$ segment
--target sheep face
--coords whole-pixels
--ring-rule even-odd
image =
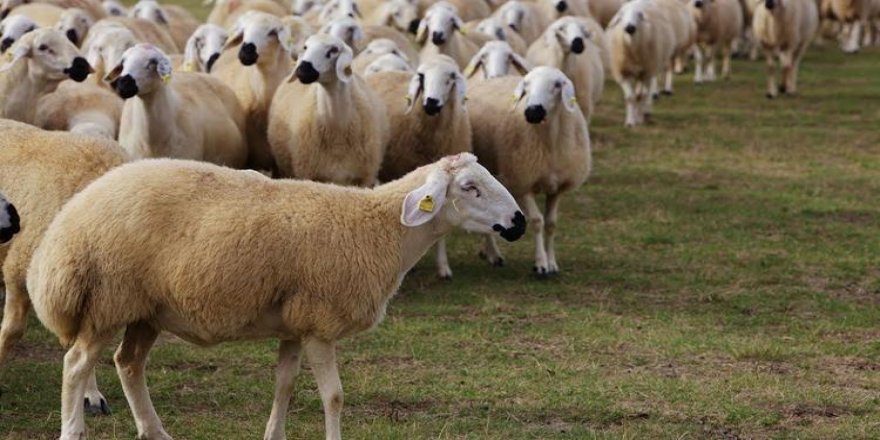
[[[127,50],[118,64],[105,78],[121,98],[126,99],[151,94],[171,79],[172,65],[170,59],[160,50],[154,46],[147,44],[139,44]]]
[[[68,39],[75,45],[79,45],[84,39],[89,29],[93,23],[91,17],[83,10],[76,8],[64,10],[55,28],[59,31],[66,35]]]
[[[288,29],[279,18],[266,13],[252,11],[243,15],[238,21],[234,27],[229,38],[226,43],[226,48],[241,44],[238,57],[243,66],[249,66],[257,64],[261,58],[271,61],[272,57],[263,56],[278,49],[284,50],[289,55],[291,51],[290,42],[291,38]]]
[[[642,10],[636,7],[634,3],[630,3],[621,9],[619,18],[625,32],[630,35],[634,35],[641,25],[643,24],[645,16]],[[632,7],[625,7],[630,6]]]
[[[351,64],[353,56],[352,51],[341,39],[330,35],[322,34],[317,34],[307,39],[303,52],[289,81],[299,80],[304,84],[310,84],[315,82],[328,83],[338,80],[346,83],[350,81],[352,76]]]
[[[420,21],[418,17],[418,8],[417,4],[408,0],[390,0],[380,5],[380,24],[394,28],[402,32],[417,33]]]
[[[438,57],[420,65],[416,73],[412,78],[410,82],[407,96],[408,106],[407,112],[411,111],[421,95],[423,109],[428,116],[437,116],[447,103],[455,99],[460,99],[463,105],[466,92],[466,84],[463,76],[454,61],[445,57]]]
[[[584,52],[586,40],[590,38],[590,33],[583,24],[576,19],[571,17],[566,17],[558,20],[552,24],[544,35],[547,44],[551,46],[558,42],[559,46],[567,53],[580,54]]]
[[[128,15],[127,9],[120,3],[114,0],[105,0],[102,4],[104,11],[110,16],[116,16],[120,17]]]
[[[553,114],[559,107],[560,101],[568,112],[573,112],[577,110],[574,85],[568,77],[558,69],[542,66],[534,69],[519,83],[514,93],[514,111],[522,100],[526,98],[526,106],[524,115],[527,122],[531,124],[539,124],[545,122],[548,116]]]
[[[0,19],[6,18],[13,9],[18,6],[27,2],[24,0],[2,0],[2,3],[0,3]]]
[[[20,220],[16,208],[0,193],[0,245],[4,244],[10,241],[14,235],[20,231]]]
[[[523,28],[523,23],[525,20],[527,12],[524,6],[518,1],[512,1],[507,3],[499,9],[498,15],[501,19],[501,21],[516,32],[521,32]]]
[[[489,36],[499,41],[507,41],[507,35],[504,30],[503,26],[499,20],[495,18],[488,18],[483,20],[477,25],[476,30],[479,32]]]
[[[406,61],[395,55],[391,54],[385,54],[377,58],[366,67],[364,74],[367,76],[381,72],[392,72],[396,71],[403,72],[412,72],[412,68]]]
[[[398,58],[408,64],[409,59],[405,53],[401,51],[395,42],[389,39],[379,38],[381,39],[372,40],[363,53],[369,55],[391,55]]]
[[[322,1],[318,0],[294,0],[291,10],[293,15],[301,16],[322,10],[323,6]]]
[[[321,30],[322,33],[334,36],[345,42],[348,46],[353,48],[358,46],[358,43],[364,39],[365,37],[362,27],[357,21],[348,17],[336,19],[326,24]]]
[[[323,8],[319,18],[322,23],[326,23],[338,18],[351,18],[353,19],[362,17],[357,4],[355,0],[330,0]]]
[[[99,74],[103,75],[106,68],[111,68],[119,63],[122,58],[123,53],[138,43],[137,39],[131,31],[122,27],[115,26],[98,29],[91,29],[88,41],[84,44],[84,49],[88,62],[95,67]]]
[[[451,8],[442,4],[437,4],[429,9],[426,13],[424,18],[421,22],[417,34],[417,41],[421,44],[425,43],[430,34],[432,44],[439,46],[443,46],[452,37],[453,33],[460,30],[463,26],[463,22]]]
[[[483,76],[486,79],[507,76],[510,72],[511,66],[523,75],[529,72],[529,63],[519,55],[514,52],[508,43],[501,41],[493,41],[485,44],[470,62],[465,71],[466,77],[472,77],[482,66]]]
[[[210,24],[203,24],[194,32],[187,42],[184,57],[184,70],[191,71],[202,71],[210,73],[213,66],[221,54],[228,37],[226,30],[216,25]]]
[[[29,67],[29,74],[33,77],[39,77],[51,81],[60,81],[68,77],[78,82],[82,82],[93,71],[86,59],[80,56],[77,48],[58,32],[51,29],[38,29],[21,37],[17,43],[10,49],[12,58],[2,70],[10,68],[18,62],[26,59]]]
[[[162,25],[168,25],[167,15],[157,1],[139,1],[129,12],[129,17],[134,18],[138,18],[150,21]]]
[[[403,203],[401,219],[402,224],[409,227],[417,227],[437,218],[454,227],[460,227],[471,232],[487,234],[497,233],[509,241],[515,241],[525,233],[526,220],[513,197],[502,184],[477,162],[476,157],[469,153],[462,154],[441,159],[434,170],[428,175],[424,184],[406,196]]]
[[[36,23],[25,15],[16,15],[7,18],[0,22],[0,53],[4,53],[20,38],[26,33],[31,32],[37,28]]]

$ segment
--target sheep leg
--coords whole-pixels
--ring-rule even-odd
[[[620,84],[624,96],[626,107],[626,112],[625,127],[632,127],[638,124],[637,117],[635,90],[631,79],[623,79]]]
[[[484,259],[493,266],[498,267],[502,267],[504,264],[504,260],[496,241],[493,235],[486,235],[482,248],[479,253],[480,258]]]
[[[664,87],[661,94],[669,96],[674,94],[673,86],[673,81],[674,77],[672,69],[668,69],[666,73]],[[655,94],[654,97],[658,97],[660,96]]]
[[[776,85],[776,69],[775,62],[773,58],[773,54],[768,50],[765,50],[765,55],[767,67],[767,98],[771,99],[775,98],[778,92]]]
[[[89,414],[96,415],[110,415],[110,409],[105,398],[98,388],[96,379],[95,370],[93,369],[90,374],[86,389],[84,396],[84,407]]]
[[[643,124],[647,122],[650,122],[653,108],[653,95],[652,90],[656,87],[657,77],[655,76],[650,80],[641,83],[641,87],[637,86],[636,96],[637,104],[637,108],[639,108],[638,116],[639,124]]]
[[[305,345],[305,352],[317,384],[322,401],[325,415],[326,440],[341,440],[340,420],[343,403],[343,393],[336,362],[335,344],[326,342],[316,339],[309,339]]]
[[[728,43],[723,45],[721,49],[722,63],[721,75],[725,80],[729,80],[731,76],[731,61],[733,49],[732,48],[732,43]]]
[[[702,83],[704,81],[703,74],[703,66],[704,62],[703,55],[703,51],[701,45],[697,44],[694,48],[694,82],[698,84]]]
[[[779,91],[784,94],[790,94],[794,92],[791,89],[791,81],[793,58],[792,51],[788,50],[780,53],[779,58],[782,71],[782,84]]]
[[[713,43],[707,47],[707,57],[708,59],[706,73],[706,81],[716,81],[716,47]]]
[[[860,48],[860,40],[862,24],[859,20],[847,25],[848,32],[846,40],[842,48],[844,52],[851,53],[856,53]]]
[[[452,279],[452,272],[448,262],[447,250],[445,238],[441,238],[437,243],[436,247],[437,249],[436,260],[436,264],[438,272],[438,276],[442,279],[446,279],[447,280]]]
[[[560,271],[556,260],[555,249],[555,235],[558,216],[558,211],[561,194],[556,193],[554,194],[548,194],[546,199],[545,214],[545,230],[546,238],[545,243],[550,274],[556,274]]]
[[[166,433],[152,403],[146,383],[145,370],[148,354],[159,335],[159,331],[143,321],[129,325],[126,329],[125,334],[114,356],[117,372],[121,382],[124,393],[131,409],[138,433],[138,439],[161,440],[170,440],[171,436]]]
[[[535,233],[536,247],[534,272],[540,277],[544,278],[550,275],[544,237],[544,217],[537,203],[533,194],[526,194],[522,199],[520,204],[525,210],[529,225]]]
[[[27,322],[27,315],[31,306],[29,297],[25,291],[20,286],[10,282],[7,287],[6,297],[3,314],[2,327],[0,327],[0,364],[4,363],[8,357],[13,347],[22,338]]]
[[[299,373],[302,356],[302,343],[298,340],[284,340],[280,343],[276,376],[275,396],[271,413],[264,436],[264,440],[286,440],[285,427],[286,417],[293,392],[296,378]]]
[[[85,437],[84,409],[83,402],[90,375],[93,371],[101,351],[109,342],[112,337],[112,332],[111,334],[98,337],[88,334],[80,334],[73,345],[64,356],[62,395],[62,404],[61,419],[62,423],[60,440],[79,440]]]

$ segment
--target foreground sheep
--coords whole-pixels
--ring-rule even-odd
[[[470,92],[470,111],[474,152],[480,159],[514,195],[525,210],[530,225],[536,236],[535,271],[542,278],[559,272],[555,252],[555,233],[560,198],[563,193],[574,190],[584,183],[591,170],[591,145],[586,121],[576,103],[574,85],[560,70],[547,67],[537,67],[523,78],[503,77],[474,84]],[[493,264],[499,265],[504,260],[490,235],[482,254]],[[542,214],[535,197],[540,194],[546,194],[546,208]],[[512,94],[514,101],[514,110],[520,108],[520,103],[525,101],[523,113],[511,112],[509,98]]]
[[[33,254],[51,221],[69,199],[93,180],[124,161],[124,153],[115,142],[58,132],[48,132],[23,124],[10,121],[0,121],[0,190],[14,202],[21,216],[24,227],[9,246],[0,250],[1,279],[5,282],[6,295],[0,339],[0,364],[6,361],[14,345],[23,336],[31,303],[26,284],[26,275]],[[92,374],[85,397],[80,397],[80,407],[84,401],[87,410],[107,413],[107,404],[99,392]]]
[[[516,240],[525,232],[525,220],[511,194],[467,153],[417,169],[401,179],[370,190],[299,181],[268,179],[256,173],[236,171],[202,163],[167,160],[144,161],[115,169],[77,195],[56,218],[35,256],[28,280],[38,317],[70,348],[64,359],[61,439],[78,439],[86,433],[82,409],[83,389],[103,349],[121,329],[127,329],[114,359],[141,438],[169,439],[151,403],[145,379],[145,365],[150,348],[163,330],[202,346],[233,340],[275,337],[281,339],[274,402],[264,439],[285,440],[285,420],[303,353],[307,357],[319,389],[325,413],[326,439],[339,439],[343,397],[334,347],[339,339],[373,328],[383,319],[387,304],[407,273],[436,241],[456,227],[483,234],[498,233],[507,240]]]
[[[4,244],[10,241],[14,235],[20,232],[20,218],[14,205],[6,199],[4,195],[0,193],[0,244]]]
[[[818,8],[813,0],[764,0],[756,9],[753,18],[753,29],[756,39],[764,51],[768,68],[767,91],[766,96],[772,100],[780,92],[793,95],[797,90],[797,78],[800,62],[818,29]],[[782,68],[782,84],[777,90],[774,57],[777,57]]]
[[[353,73],[351,66],[353,57],[352,50],[339,39],[330,35],[318,34],[307,39],[306,47],[289,82],[279,87],[270,109],[268,137],[281,176],[351,185],[372,186],[376,181],[388,135],[388,122],[383,112],[377,111],[382,102],[360,76]]]
[[[155,46],[140,44],[126,51],[120,63],[105,78],[126,102],[121,116],[119,142],[133,158],[169,157],[202,160],[232,167],[244,167],[247,157],[247,148],[244,137],[245,127],[244,114],[233,92],[219,80],[206,74],[181,72],[172,75],[171,60]]]

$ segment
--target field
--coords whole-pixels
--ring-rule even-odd
[[[769,101],[764,96],[764,62],[735,62],[733,80],[695,87],[688,76],[677,78],[675,96],[658,101],[653,125],[632,130],[622,128],[623,112],[620,90],[610,82],[592,126],[595,170],[588,184],[563,200],[559,239],[561,275],[545,282],[531,275],[532,235],[505,247],[507,266],[491,269],[476,257],[480,238],[456,233],[449,245],[455,280],[437,280],[430,255],[410,274],[378,330],[342,342],[338,354],[346,397],[342,433],[351,439],[714,438],[879,438],[880,434],[880,86],[880,51],[874,49],[849,57],[830,47],[812,48],[803,65],[800,96]],[[153,352],[147,372],[153,399],[169,433],[180,439],[260,439],[271,407],[276,343],[236,343],[203,350],[165,336]],[[58,434],[62,349],[33,317],[25,339],[9,364],[0,368],[0,439],[53,439]],[[114,412],[112,416],[87,418],[92,439],[131,439],[137,434],[108,351],[98,371],[98,380]],[[300,377],[288,424],[289,439],[317,439],[323,437],[323,417],[317,390],[307,368]]]

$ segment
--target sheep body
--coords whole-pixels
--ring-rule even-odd
[[[58,22],[64,12],[64,9],[54,5],[46,3],[28,3],[15,7],[9,14],[9,16],[22,15],[31,19],[41,27],[52,27]]]
[[[66,81],[61,83],[56,91],[40,99],[37,106],[35,125],[47,130],[69,132],[100,137],[111,140],[116,140],[124,102],[117,96],[105,88],[91,83],[78,83],[71,81]]]
[[[283,17],[290,14],[287,10],[276,2],[271,0],[245,0],[241,1],[229,0],[220,0],[215,2],[214,6],[209,15],[206,22],[210,24],[214,24],[226,28],[233,26],[240,17],[250,11],[258,11],[279,17]]]
[[[620,9],[626,2],[626,0],[589,0],[588,5],[591,15],[599,24],[606,28]]]
[[[768,68],[767,98],[775,98],[779,91],[792,94],[796,93],[798,72],[801,59],[818,29],[818,8],[813,0],[767,0],[758,5],[754,13],[752,27],[756,39],[763,47]],[[782,70],[783,81],[781,87],[777,90],[775,74],[774,55],[778,57]],[[772,10],[767,8],[772,5]]]
[[[515,30],[523,39],[529,45],[539,38],[551,21],[550,17],[546,16],[540,6],[536,3],[518,0],[510,0],[499,8],[493,13],[493,17],[498,18],[501,22]]]
[[[715,52],[720,49],[722,60],[722,77],[729,78],[730,72],[730,63],[733,43],[741,35],[744,24],[742,7],[738,0],[691,0],[691,9],[696,18],[698,27],[697,42],[694,53],[695,59],[695,69],[694,80],[699,83],[703,81],[704,53],[708,58],[708,65],[705,79],[710,81],[715,79]]]

